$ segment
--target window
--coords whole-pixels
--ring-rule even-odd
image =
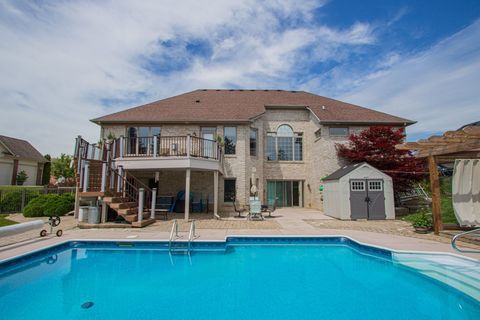
[[[236,152],[236,144],[237,136],[236,127],[224,127],[224,136],[225,150],[225,154],[235,154]]]
[[[303,158],[303,137],[302,133],[294,133],[291,127],[287,125],[282,125],[278,128],[276,133],[268,133],[267,136],[267,147],[266,145],[267,160],[274,161],[272,160],[291,161],[301,161]]]
[[[349,131],[348,127],[330,127],[329,130],[329,135],[332,136],[348,136],[349,132]]]
[[[363,191],[365,190],[365,186],[364,181],[351,181],[351,191]]]
[[[132,154],[147,154],[153,152],[153,139],[148,137],[156,135],[160,135],[161,130],[160,127],[128,127],[127,130],[127,153]]]
[[[236,195],[236,179],[225,179],[224,182],[224,202],[231,202],[235,199]]]
[[[258,130],[253,128],[250,128],[250,156],[257,156],[257,140]]]
[[[382,182],[380,181],[368,181],[368,190],[371,191],[382,191]]]

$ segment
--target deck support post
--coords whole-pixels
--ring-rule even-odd
[[[441,213],[440,185],[439,176],[437,165],[436,161],[434,156],[429,156],[428,159],[429,172],[432,197],[432,211],[434,230],[434,232],[437,236],[443,228]]]
[[[142,222],[143,220],[144,199],[144,188],[140,188],[138,198],[139,196],[138,203],[138,213],[137,218],[138,216],[138,222]]]
[[[220,219],[220,217],[218,214],[218,197],[219,181],[219,173],[216,169],[214,172],[214,210],[213,208],[214,216],[215,218]]]
[[[101,192],[105,192],[106,190],[107,171],[107,162],[104,161],[102,164],[102,170],[101,187]]]
[[[189,167],[187,170],[186,168],[186,172],[185,191],[185,220],[187,221],[189,220],[190,202],[190,186],[191,170]]]
[[[156,158],[158,153],[158,136],[154,135],[153,138],[153,157]]]
[[[119,145],[120,143],[119,147],[120,151],[119,153],[119,157],[122,158],[124,157],[124,136],[122,135],[120,136]]]
[[[119,193],[123,191],[123,182],[122,178],[123,172],[123,166],[118,166],[117,186],[117,192],[119,192]]]
[[[155,215],[156,199],[157,189],[155,188],[153,188],[152,191],[151,209],[151,214],[150,218],[153,219],[155,219]]]
[[[84,164],[83,184],[83,192],[87,192],[88,191],[89,175],[89,161],[85,161]]]
[[[103,201],[102,200],[101,219],[101,223],[105,223],[107,220],[107,215],[108,211],[107,204]]]

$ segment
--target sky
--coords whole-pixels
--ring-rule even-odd
[[[419,121],[407,130],[409,140],[424,138],[480,119],[480,0],[461,0],[385,1],[371,0],[279,1],[229,0],[95,1],[0,0],[0,134],[28,140],[44,154],[72,153],[75,136],[80,135],[93,142],[98,141],[100,128],[88,120],[96,117],[200,88],[231,88],[303,90]]]

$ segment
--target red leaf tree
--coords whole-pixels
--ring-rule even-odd
[[[387,126],[375,126],[364,130],[356,134],[350,134],[348,144],[336,144],[337,155],[351,163],[366,162],[392,177],[395,192],[402,191],[409,189],[413,183],[424,179],[426,170],[424,161],[420,159],[415,158],[409,150],[396,150],[395,145],[403,143],[405,136],[403,128],[395,128]]]

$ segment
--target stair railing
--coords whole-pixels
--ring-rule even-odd
[[[169,251],[173,250],[172,249],[172,245],[174,237],[174,236],[178,238],[178,223],[176,219],[173,222],[173,223],[169,239]]]

